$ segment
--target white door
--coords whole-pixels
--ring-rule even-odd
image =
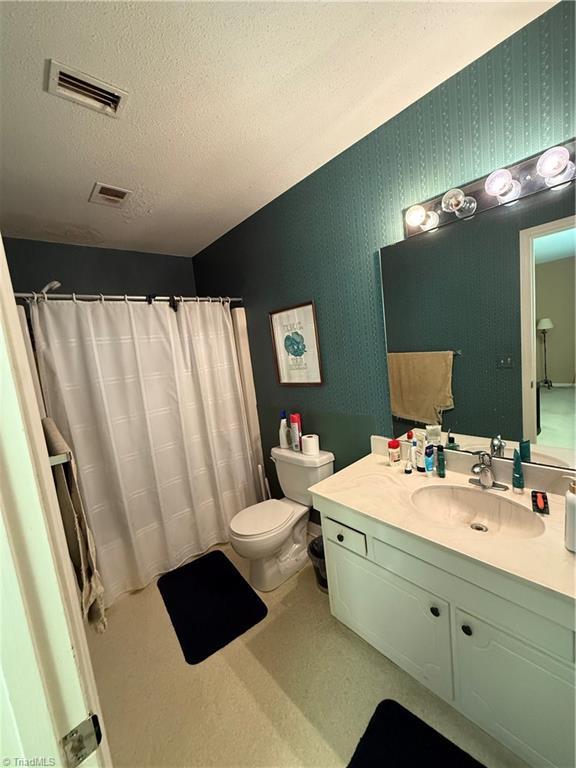
[[[0,760],[6,768],[33,764],[51,766],[65,765],[61,738],[93,713],[102,721],[76,590],[73,571],[68,557],[37,405],[35,398],[3,248],[0,241],[0,549],[1,570],[0,703]],[[101,746],[82,764],[86,766],[111,766],[105,734]]]
[[[458,707],[468,716],[533,765],[560,768],[566,768],[575,764],[575,709],[574,670],[571,665],[562,663],[483,621],[458,610],[456,614],[455,641],[455,662],[457,686],[456,697]]]
[[[335,616],[414,677],[446,699],[452,699],[451,641],[450,636],[450,611],[447,603],[417,586],[335,543],[326,541],[327,570],[331,609]]]

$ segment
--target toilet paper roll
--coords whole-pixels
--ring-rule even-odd
[[[302,435],[302,453],[305,455],[316,455],[320,452],[319,440],[319,436],[315,434]]]

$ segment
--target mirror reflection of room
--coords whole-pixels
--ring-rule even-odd
[[[537,381],[539,406],[537,434],[537,443],[542,445],[564,448],[574,447],[576,440],[575,354],[576,347],[575,275],[576,250],[576,229],[569,228],[562,231],[540,237],[534,240],[537,355]]]

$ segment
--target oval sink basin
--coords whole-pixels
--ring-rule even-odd
[[[503,495],[495,491],[487,491],[459,486],[439,486],[435,485],[418,489],[412,494],[411,499],[419,514],[431,522],[444,528],[463,529],[477,532],[478,536],[522,539],[540,536],[545,528],[542,518],[531,510]]]

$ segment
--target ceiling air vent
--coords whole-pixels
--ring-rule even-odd
[[[75,102],[111,117],[117,117],[123,108],[128,95],[126,91],[82,72],[73,69],[53,59],[50,62],[48,84],[48,92],[58,96]]]
[[[116,187],[106,184],[100,182],[96,182],[89,198],[89,202],[105,205],[117,208],[123,208],[132,193],[130,190]]]

